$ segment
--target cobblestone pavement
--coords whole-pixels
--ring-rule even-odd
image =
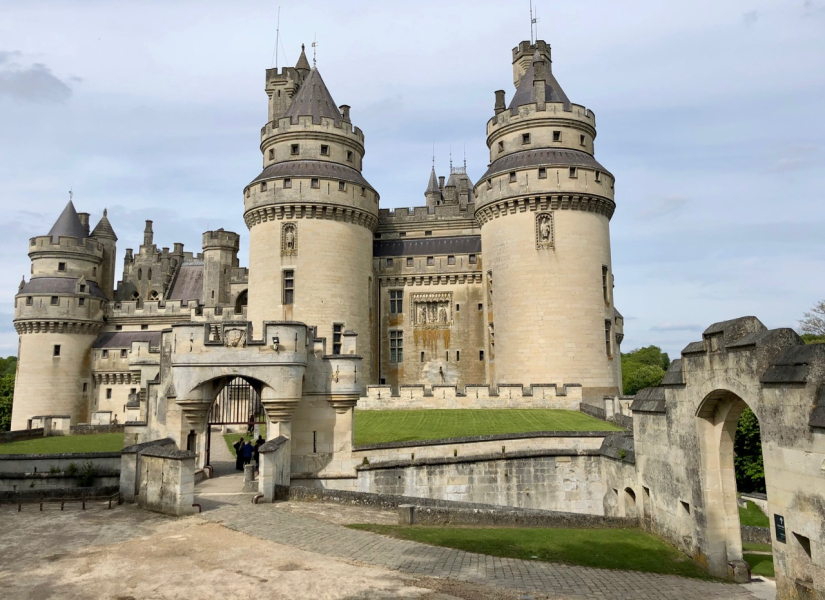
[[[205,519],[247,534],[305,550],[369,565],[379,566],[418,576],[446,578],[478,584],[579,598],[611,600],[687,600],[756,599],[739,585],[703,581],[672,576],[626,571],[617,571],[487,556],[454,549],[437,547],[346,528],[342,526],[278,509],[278,505],[226,504],[200,515]]]

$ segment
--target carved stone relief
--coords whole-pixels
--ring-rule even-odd
[[[297,226],[295,223],[287,222],[282,224],[282,253],[281,251],[282,256],[292,256],[297,254]]]
[[[431,293],[413,294],[411,297],[413,323],[415,327],[438,328],[452,327],[452,293],[448,292],[443,293]]]
[[[537,249],[552,249],[554,246],[554,229],[553,214],[550,212],[541,212],[536,215],[536,245]]]
[[[242,348],[246,346],[246,331],[243,329],[224,329],[224,342],[226,347],[235,348]]]

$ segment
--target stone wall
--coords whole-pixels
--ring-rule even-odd
[[[194,496],[195,453],[155,446],[141,451],[141,468],[140,491],[137,501],[139,507],[158,512],[178,516],[187,515],[196,512],[194,505]]]
[[[44,428],[37,428],[33,429],[25,429],[10,431],[0,432],[0,444],[10,443],[17,441],[22,441],[40,438],[44,437],[45,432]]]
[[[535,384],[531,386],[513,385],[500,385],[497,389],[486,385],[468,385],[461,390],[455,385],[435,385],[429,388],[422,385],[403,385],[396,391],[390,386],[367,386],[366,395],[360,398],[357,408],[361,410],[451,409],[468,408],[500,409],[505,408],[535,408],[579,410],[582,399],[582,387],[577,384]]]
[[[102,472],[120,472],[120,452],[95,452],[92,453],[27,454],[16,454],[0,455],[0,473],[47,473],[53,470],[64,472],[73,464],[78,468],[82,467],[84,463],[88,462],[92,463],[95,469]]]

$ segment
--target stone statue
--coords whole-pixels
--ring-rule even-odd
[[[442,305],[439,309],[438,314],[439,323],[446,324],[447,322],[447,314],[446,310]]]
[[[540,233],[540,241],[545,243],[551,241],[551,225],[549,217],[544,217],[540,222],[540,227],[539,225]]]
[[[419,308],[419,324],[423,324],[422,325],[427,323],[427,314],[426,307],[422,304]]]

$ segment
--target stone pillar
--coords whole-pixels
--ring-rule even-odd
[[[137,500],[139,507],[158,512],[178,516],[193,514],[196,510],[193,505],[194,495],[195,453],[156,446],[141,451],[141,469],[140,494]]]
[[[262,445],[259,449],[261,459],[258,490],[263,494],[264,501],[271,502],[276,499],[284,499],[288,494],[288,488],[290,484],[290,468],[291,456],[289,440],[282,435]]]

